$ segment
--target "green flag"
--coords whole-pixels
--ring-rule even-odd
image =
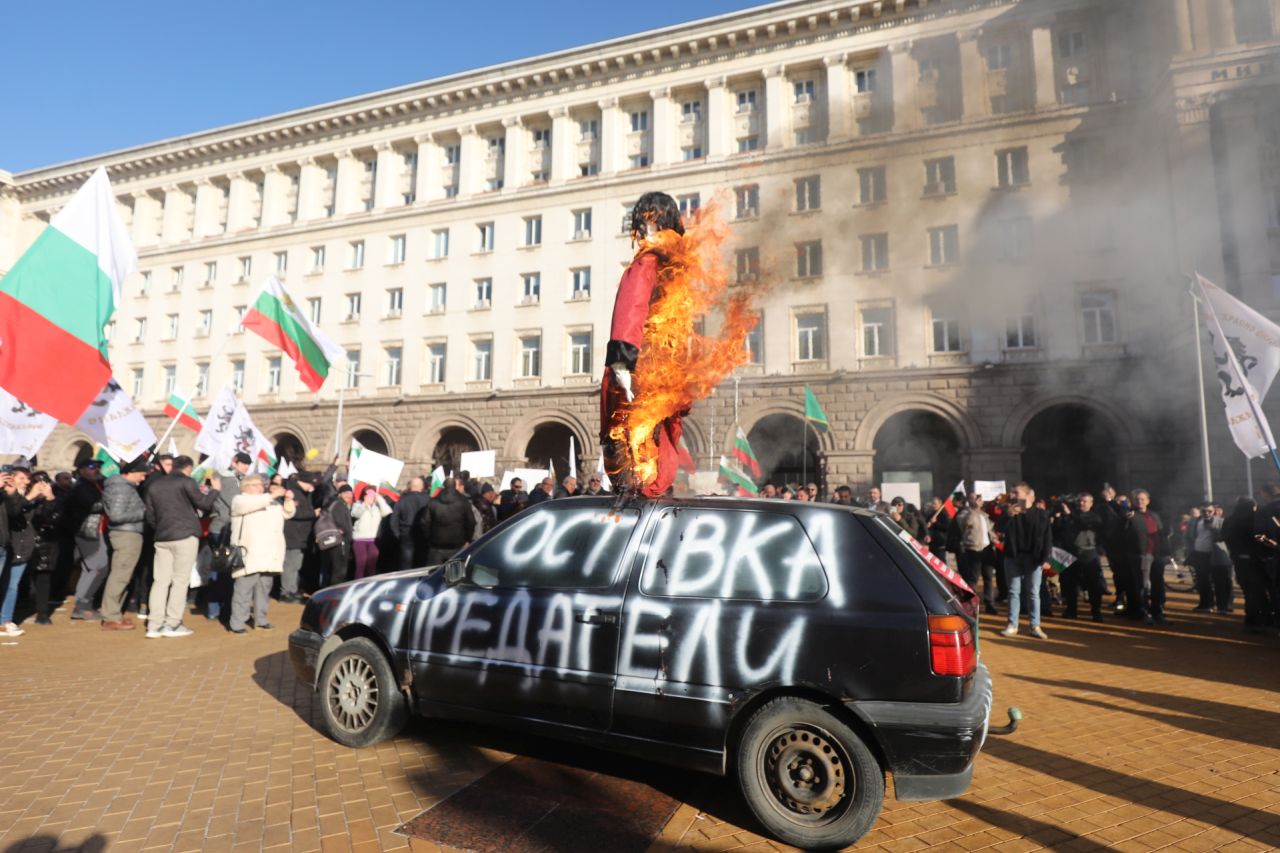
[[[100,471],[104,479],[119,474],[120,470],[118,463],[104,448],[99,447],[93,458],[101,463]]]
[[[819,432],[827,432],[829,428],[829,422],[827,417],[810,387],[806,385],[805,390],[805,420],[813,424]]]

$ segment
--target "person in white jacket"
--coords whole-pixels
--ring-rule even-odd
[[[285,554],[284,523],[295,514],[293,494],[278,486],[269,486],[266,476],[255,474],[244,477],[241,483],[241,492],[233,500],[230,507],[232,546],[242,549],[243,566],[231,571],[234,582],[229,627],[234,634],[245,634],[251,609],[255,629],[268,629],[272,627],[266,617],[273,577],[282,572]]]
[[[374,486],[365,485],[360,492],[359,500],[352,506],[353,528],[353,544],[355,563],[355,579],[376,575],[379,552],[376,540],[382,519],[391,514],[392,509]]]

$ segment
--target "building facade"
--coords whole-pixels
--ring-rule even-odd
[[[634,250],[621,224],[633,200],[651,188],[672,193],[686,210],[714,205],[734,226],[728,261],[739,280],[768,284],[747,365],[689,418],[689,445],[704,468],[732,445],[734,423],[742,424],[774,479],[821,478],[827,486],[914,479],[927,495],[963,479],[1030,479],[1044,491],[1097,487],[1103,479],[1184,493],[1199,491],[1193,316],[1184,273],[1196,268],[1265,312],[1280,307],[1280,171],[1276,54],[1280,0],[811,0],[785,2],[0,178],[0,275],[95,167],[105,164],[141,259],[108,332],[117,377],[155,417],[173,387],[195,392],[200,408],[229,381],[286,454],[332,453],[340,385],[346,433],[423,469],[468,449],[497,449],[500,466],[565,464],[571,435],[584,461],[598,454],[598,386],[616,282]],[[349,355],[349,364],[316,395],[306,391],[286,357],[235,326],[262,280],[271,273]],[[84,437],[60,426],[40,461],[63,466],[85,450]],[[831,416],[830,432],[807,431],[800,417],[808,384]],[[1224,426],[1212,418],[1215,458],[1229,458]],[[195,437],[179,427],[178,446],[189,449]]]

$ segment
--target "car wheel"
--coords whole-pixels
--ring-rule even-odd
[[[355,748],[365,747],[393,737],[403,728],[408,716],[407,702],[396,681],[391,666],[380,648],[368,638],[356,638],[344,642],[327,657],[321,671],[319,682],[321,713],[330,737],[343,745]]]
[[[763,704],[747,722],[737,746],[737,769],[741,790],[750,809],[767,830],[784,843],[810,850],[840,849],[852,844],[867,834],[878,816],[884,799],[884,774],[873,754],[851,727],[813,702],[793,697],[780,697]]]

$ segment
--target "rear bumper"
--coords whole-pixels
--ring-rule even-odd
[[[872,728],[883,750],[894,780],[895,796],[901,800],[941,800],[958,796],[966,791],[971,783],[974,763],[986,737],[992,698],[992,683],[986,667],[980,664],[969,696],[961,703],[949,704],[849,701],[846,706]]]
[[[288,646],[290,659],[298,680],[312,688],[316,685],[319,655],[324,639],[315,632],[300,627],[289,635]]]

